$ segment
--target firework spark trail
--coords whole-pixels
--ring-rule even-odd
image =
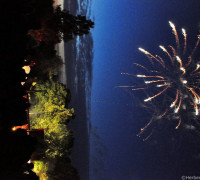
[[[200,64],[197,64],[197,66],[195,70],[196,71],[200,68]]]
[[[172,63],[173,61],[172,56],[171,56],[165,47],[160,45],[159,47],[167,54],[171,61]]]
[[[200,72],[195,72],[199,70],[200,66],[200,64],[198,64],[197,63],[196,68],[195,70],[191,72],[191,74],[194,73],[198,73]]]
[[[166,83],[162,84],[159,84],[155,86],[157,87],[160,88],[158,87],[168,86],[168,84]]]
[[[158,55],[155,56],[159,58],[158,59],[162,62],[162,67],[165,68],[165,63],[163,59]]]
[[[152,135],[153,133],[153,129],[150,134],[144,139],[143,140],[143,141],[147,141]]]
[[[170,45],[169,46],[171,49],[173,53],[173,57],[176,57],[176,51],[174,47]],[[172,62],[173,64],[174,60],[172,57]]]
[[[136,75],[128,73],[120,73],[123,75],[136,76]]]
[[[193,88],[189,87],[186,86],[186,88],[190,90],[194,96],[195,102],[198,103],[200,102],[200,96],[195,92]]]
[[[187,45],[187,34],[185,29],[183,27],[182,29],[182,33],[184,37],[184,45],[183,56],[185,54]]]
[[[178,106],[174,111],[176,113],[178,113],[179,112],[182,101],[182,97],[180,95],[180,98]]]
[[[144,49],[142,48],[137,48],[146,55],[150,56],[151,58],[155,60],[163,66],[162,62],[150,53]]]
[[[146,127],[141,128],[141,131],[136,135],[139,136],[143,133],[145,129],[147,129],[149,125],[153,122],[153,116],[150,121],[144,126]]]
[[[179,91],[177,89],[176,96],[176,97],[174,101],[170,106],[171,108],[175,106],[179,96]]]
[[[199,44],[200,40],[200,35],[196,36],[198,37],[198,39],[196,43],[195,47],[192,52],[190,56],[192,59],[192,57],[194,54]]]
[[[182,120],[181,122],[181,118],[180,117],[179,122],[175,129],[177,130],[181,124]]]
[[[141,74],[136,75],[128,73],[120,73],[124,75],[134,76],[140,78],[151,78],[151,77],[164,79],[164,77],[162,76],[152,76],[140,75]]]
[[[180,68],[184,67],[183,66],[181,58],[178,56],[176,56],[176,58],[180,65]]]
[[[198,107],[195,101],[194,105],[195,113],[196,116],[200,114],[199,113]]]
[[[192,61],[192,57],[190,55],[188,58],[188,64],[187,62],[186,67],[189,67]]]
[[[160,114],[160,118],[162,118],[167,114],[168,110],[168,108],[161,116]]]
[[[142,78],[154,78],[152,77],[156,78],[165,79],[163,76],[150,76],[142,75],[138,74],[140,75],[136,75],[137,77]]]
[[[171,26],[173,33],[175,36],[176,43],[179,51],[180,47],[180,44],[178,34],[175,26],[170,20],[169,23],[170,27]]]
[[[180,69],[183,73],[184,75],[186,72],[186,70],[183,66],[181,58],[178,56],[176,56],[176,58],[180,65]]]
[[[176,48],[170,45],[169,44],[170,52],[164,46],[160,45],[160,49],[166,54],[166,59],[164,59],[158,55],[152,55],[151,53],[140,47],[138,48],[142,53],[146,55],[151,64],[151,70],[141,64],[133,63],[146,71],[143,75],[143,73],[135,75],[127,73],[120,73],[123,74],[134,76],[138,78],[142,78],[144,84],[139,86],[134,86],[133,90],[149,90],[149,92],[152,88],[155,92],[153,90],[153,95],[143,100],[145,103],[152,100],[160,95],[165,94],[165,97],[169,99],[166,102],[166,107],[161,107],[160,103],[157,104],[158,112],[162,112],[160,114],[156,113],[158,115],[152,117],[150,121],[143,127],[138,135],[139,136],[144,133],[147,128],[151,128],[150,124],[159,120],[163,118],[176,121],[179,119],[178,123],[175,128],[176,129],[189,120],[185,117],[185,114],[189,113],[194,116],[194,115],[199,116],[200,102],[200,61],[195,64],[194,54],[199,46],[200,40],[200,35],[198,35],[198,39],[193,50],[189,55],[187,48],[187,35],[186,30],[182,28],[182,32],[184,43],[180,48],[180,43],[177,31],[175,25],[169,20],[169,24],[175,37],[176,43]],[[143,140],[147,140],[151,136],[153,131],[151,131],[150,135]],[[130,86],[120,86],[123,87],[132,87]],[[148,103],[150,104],[154,103],[154,100],[152,103]],[[157,111],[157,109],[153,109],[156,111]],[[163,102],[165,101],[164,97]],[[163,113],[164,108],[165,112]]]
[[[135,64],[137,66],[138,66],[146,70],[147,71],[149,71],[147,68],[142,65],[137,63],[132,63]]]
[[[197,103],[195,101],[197,100],[193,100],[193,105],[195,110],[195,114],[196,116],[199,115],[199,111]]]
[[[152,99],[157,97],[166,91],[169,87],[168,85],[167,87],[155,95],[148,98],[143,101],[146,102],[152,100]]]
[[[135,89],[131,89],[135,91],[136,90],[144,90],[148,88],[133,88]]]
[[[166,81],[164,80],[155,80],[151,81],[145,81],[144,80],[145,84],[158,83],[156,82]]]

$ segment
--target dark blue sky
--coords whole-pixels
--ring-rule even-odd
[[[134,69],[133,62],[145,62],[145,56],[138,51],[138,47],[142,47],[153,53],[160,53],[158,46],[161,44],[167,45],[175,42],[168,21],[170,20],[174,22],[179,31],[183,26],[188,31],[188,38],[195,39],[198,32],[198,24],[200,21],[200,3],[196,0],[164,0],[113,0],[94,0],[92,10],[95,17],[95,27],[92,32],[94,40],[94,51],[93,76],[92,99],[92,123],[93,127],[97,127],[97,133],[101,136],[101,141],[107,148],[101,156],[93,150],[91,152],[102,160],[99,166],[99,174],[103,174],[104,178],[108,180],[133,180],[142,179],[140,174],[145,172],[142,166],[146,163],[142,156],[149,150],[140,150],[144,147],[136,135],[141,125],[139,120],[142,115],[136,108],[136,103],[129,93],[124,90],[119,88],[115,88],[115,86],[131,84],[130,78],[122,76],[120,72],[132,72],[134,75]],[[91,180],[99,180],[100,175],[92,174]],[[105,171],[101,170],[104,163]]]

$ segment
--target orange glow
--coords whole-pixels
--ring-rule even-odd
[[[24,99],[28,99],[28,96],[26,95],[23,96]]]
[[[22,70],[23,68],[26,74],[29,74],[31,70],[30,66],[24,66],[23,65]]]
[[[20,126],[14,126],[12,129],[12,131],[16,131],[18,129],[23,129],[28,130],[29,129],[29,125],[27,124]]]

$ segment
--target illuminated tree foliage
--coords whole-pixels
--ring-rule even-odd
[[[45,140],[48,145],[48,149],[46,151],[46,156],[52,158],[57,158],[68,155],[70,154],[73,143],[73,136],[71,131],[67,129],[67,125],[69,121],[74,115],[74,109],[66,109],[66,102],[68,94],[65,86],[58,82],[54,82],[52,79],[43,83],[37,83],[35,90],[39,90],[41,92],[35,92],[34,103],[32,110],[33,115],[31,122],[31,128],[35,129],[40,128],[45,129]]]
[[[42,180],[48,179],[48,177],[46,173],[48,169],[47,164],[46,162],[42,161],[34,161],[34,169],[33,170],[40,178]]]
[[[67,127],[68,123],[74,116],[74,108],[68,109],[66,106],[69,101],[69,94],[66,88],[63,84],[53,81],[51,78],[49,81],[37,83],[35,87],[35,93],[31,100],[32,104],[31,115],[31,129],[44,129],[45,135],[45,141],[47,148],[45,152],[46,158],[39,161],[34,162],[34,170],[41,179],[61,179],[66,180],[70,178],[75,180],[79,179],[77,170],[71,166],[71,161],[69,158],[73,144],[73,133]]]

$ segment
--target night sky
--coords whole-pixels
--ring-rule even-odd
[[[127,90],[120,88],[116,88],[116,86],[125,85],[131,85],[131,78],[121,75],[122,72],[134,73],[136,67],[132,65],[134,62],[145,63],[146,58],[142,53],[138,51],[138,47],[142,47],[153,53],[162,53],[158,47],[160,44],[164,45],[173,44],[175,41],[168,22],[170,20],[175,23],[178,31],[181,34],[180,30],[183,26],[186,30],[188,35],[188,39],[195,40],[198,33],[200,18],[200,2],[196,0],[126,0],[94,0],[92,9],[95,19],[95,27],[92,31],[94,42],[93,79],[92,93],[91,116],[92,126],[96,128],[95,133],[99,135],[99,139],[93,139],[91,151],[91,175],[90,180],[99,180],[103,178],[107,180],[140,180],[148,170],[145,169],[146,161],[143,155],[151,154],[147,157],[151,157],[152,148],[148,153],[148,148],[144,145],[146,142],[136,136],[142,126],[140,118],[145,116],[144,111],[137,107],[137,102]],[[175,173],[176,169],[171,173],[168,167],[170,163],[166,163],[165,171],[160,171],[157,180],[170,178],[165,174]],[[158,155],[154,159],[155,151],[152,155],[152,159],[148,162],[155,159],[159,160],[159,154],[162,148],[156,150]],[[148,172],[148,179],[155,179],[155,176],[151,178],[151,172]],[[193,49],[195,41],[191,43]],[[152,167],[151,164],[150,162],[148,167]],[[102,150],[100,153],[97,149]],[[98,142],[96,146],[94,142]],[[95,156],[96,160],[92,160]],[[97,171],[93,171],[96,167]],[[172,174],[171,179],[174,179]]]

